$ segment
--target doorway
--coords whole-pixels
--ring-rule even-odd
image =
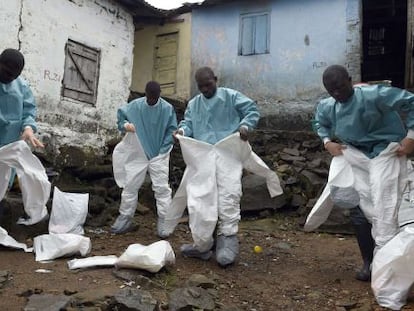
[[[405,85],[406,74],[407,32],[407,0],[362,0],[362,15],[363,19],[362,30],[363,59],[361,69],[362,82],[382,80],[392,80],[392,86],[403,88],[408,86]]]

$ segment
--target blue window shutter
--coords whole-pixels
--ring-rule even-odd
[[[241,49],[240,54],[243,55],[249,55],[254,54],[254,17],[252,16],[247,16],[242,18],[241,27],[242,25],[241,34]]]
[[[254,45],[254,53],[257,54],[263,54],[268,52],[268,15],[266,14],[264,15],[259,15],[255,16],[255,24]]]

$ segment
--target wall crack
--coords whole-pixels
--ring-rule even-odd
[[[21,46],[22,42],[20,38],[21,31],[23,30],[23,23],[22,19],[23,9],[23,1],[25,0],[21,0],[20,4],[19,19],[19,27],[17,35],[18,47],[19,52],[21,50]]]

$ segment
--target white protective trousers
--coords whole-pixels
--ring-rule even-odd
[[[305,225],[305,230],[310,231],[315,229],[327,219],[333,207],[333,203],[330,197],[330,186],[341,187],[346,187],[353,186],[359,194],[359,205],[370,223],[372,224],[372,234],[376,244],[379,248],[383,246],[397,234],[399,230],[398,219],[398,213],[403,191],[408,181],[407,168],[407,157],[397,157],[396,151],[399,147],[399,143],[390,143],[387,148],[380,153],[377,157],[370,159],[361,152],[354,148],[348,146],[343,151],[343,156],[334,157],[331,163],[330,171],[328,179],[328,183],[323,192],[308,216]]]
[[[7,191],[10,176],[12,168],[15,168],[18,178],[22,194],[23,204],[25,212],[29,218],[27,219],[19,219],[18,224],[30,225],[35,224],[45,218],[48,214],[46,204],[49,198],[51,186],[44,168],[40,161],[31,151],[30,147],[23,141],[17,141],[0,148],[0,201],[3,199]]]
[[[171,148],[169,152],[157,156],[150,160],[148,160],[136,133],[127,133],[119,144],[114,148],[113,155],[113,168],[115,181],[119,187],[123,189],[121,196],[121,202],[119,212],[123,215],[133,217],[137,207],[138,201],[138,192],[144,181],[148,170],[152,184],[152,188],[156,202],[158,218],[164,218],[171,204],[172,191],[169,185],[169,161]]]
[[[189,224],[193,239],[193,244],[201,253],[211,249],[214,241],[213,234],[217,224],[217,233],[228,236],[238,233],[238,225],[240,218],[240,201],[242,193],[241,179],[243,168],[266,178],[269,194],[273,197],[283,193],[276,173],[269,169],[265,163],[253,152],[249,143],[241,140],[238,132],[225,138],[214,145],[199,141],[188,137],[178,136],[184,160],[187,166],[179,187],[172,201],[172,205],[167,214],[165,225],[169,233],[173,232],[187,205],[189,216]]]

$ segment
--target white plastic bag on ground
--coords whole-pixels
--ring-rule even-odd
[[[380,249],[375,254],[372,266],[372,279],[371,284],[374,294],[379,305],[395,310],[400,310],[402,306],[406,303],[407,296],[414,281],[414,227],[404,227],[402,231]]]
[[[67,262],[68,266],[68,268],[72,270],[75,269],[87,268],[91,267],[104,266],[114,266],[118,259],[118,257],[114,255],[108,255],[106,256],[94,256],[86,258],[77,259],[73,259]]]
[[[158,272],[162,268],[167,265],[171,265],[175,263],[175,254],[169,242],[164,240],[155,242],[147,246],[139,244],[135,244],[129,245],[125,252],[120,256],[115,264],[117,268],[127,268],[142,269],[154,273]]]
[[[90,252],[91,248],[91,243],[90,238],[75,234],[66,233],[68,234],[47,234],[38,236],[34,238],[34,251],[36,255],[36,261],[43,261],[55,259],[60,257],[73,255],[78,254],[82,256],[86,256]]]
[[[0,245],[2,245],[6,247],[9,247],[18,249],[22,249],[26,252],[32,252],[33,250],[33,248],[28,248],[26,244],[18,242],[15,239],[8,235],[8,233],[4,228],[0,227]]]
[[[0,149],[0,200],[3,198],[7,190],[8,180],[11,168],[15,168],[18,176],[22,195],[24,209],[29,218],[27,219],[19,219],[18,224],[31,225],[43,220],[48,214],[46,204],[49,198],[51,186],[43,166],[39,159],[33,155],[29,146],[21,140],[2,147]]]
[[[88,209],[89,193],[74,193],[62,192],[56,187],[54,187],[54,191],[51,214],[49,224],[49,233],[70,233],[83,235],[84,231],[83,226],[87,216]]]

